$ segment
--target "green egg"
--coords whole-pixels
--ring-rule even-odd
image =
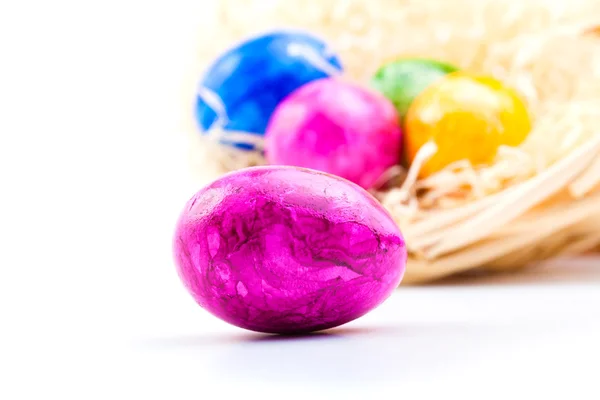
[[[419,95],[424,89],[436,81],[448,74],[459,70],[456,66],[439,61],[423,58],[399,58],[385,64],[377,70],[371,81],[371,86],[375,89],[384,94],[395,106],[402,121],[415,97]]]

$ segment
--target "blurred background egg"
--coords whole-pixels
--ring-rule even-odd
[[[514,90],[492,77],[471,75],[461,72],[451,74],[424,90],[414,101],[407,113],[405,123],[405,142],[408,161],[412,162],[420,148],[428,142],[434,142],[437,146],[437,153],[422,166],[420,176],[425,177],[439,171],[453,162],[467,159],[474,165],[492,163],[500,145],[518,146],[525,140],[531,129],[531,123],[525,104]]]
[[[457,71],[458,68],[450,64],[430,59],[422,58],[399,58],[381,66],[374,75],[371,81],[371,86],[382,93],[393,102],[398,112],[401,119],[403,119],[408,109],[416,96],[420,94],[423,90],[449,73]]]
[[[382,95],[374,90],[335,78],[326,78],[309,83],[288,96],[276,109],[268,126],[265,138],[265,155],[269,164],[291,165],[315,169],[343,177],[367,189],[372,187],[385,171],[400,162],[402,141],[398,115],[392,103]]]
[[[196,103],[196,117],[201,130],[205,132],[217,123],[225,131],[238,131],[262,135],[273,110],[286,96],[299,87],[309,82],[342,72],[339,59],[321,39],[308,33],[297,31],[273,31],[247,40],[230,49],[222,55],[209,67],[200,83]],[[242,143],[232,143],[238,147],[252,148],[252,146]]]

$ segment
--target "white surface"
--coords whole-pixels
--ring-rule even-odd
[[[330,398],[332,393],[362,399],[382,397],[415,399],[550,398],[600,399],[598,376],[600,353],[600,259],[556,265],[559,269],[500,281],[450,287],[404,288],[373,313],[331,334],[290,340],[268,340],[223,324],[196,306],[178,281],[171,261],[170,242],[174,221],[179,209],[196,188],[186,174],[185,144],[187,78],[198,38],[193,35],[202,19],[204,2],[180,1],[143,4],[132,1],[78,2],[4,2],[0,8],[0,39],[3,51],[0,98],[4,111],[0,120],[0,161],[2,184],[0,275],[0,399],[221,399],[227,393],[262,395],[266,398]]]

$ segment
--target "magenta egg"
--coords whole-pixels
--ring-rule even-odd
[[[187,289],[201,307],[230,324],[257,332],[288,334],[303,333],[336,327],[362,316],[382,303],[399,284],[404,273],[407,256],[407,252],[401,232],[386,210],[365,190],[342,178],[310,169],[282,166],[248,168],[227,174],[202,189],[186,204],[178,222],[174,238],[174,254],[179,275]]]
[[[335,78],[326,78],[314,81],[297,89],[278,105],[269,122],[265,135],[265,154],[269,164],[298,166],[319,170],[343,177],[369,190],[386,170],[401,162],[402,135],[397,112],[393,104],[381,94],[371,89]]]

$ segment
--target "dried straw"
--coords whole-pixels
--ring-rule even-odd
[[[494,75],[519,91],[528,104],[535,125],[528,139],[520,148],[501,148],[494,165],[483,167],[460,162],[424,180],[413,180],[419,166],[416,162],[408,172],[395,167],[383,180],[392,184],[374,193],[391,213],[405,234],[411,255],[405,281],[409,283],[423,282],[476,268],[495,270],[515,269],[557,255],[582,253],[600,246],[600,37],[600,2],[593,0],[572,0],[565,2],[550,0],[335,0],[265,1],[260,3],[247,0],[222,0],[215,16],[218,22],[217,39],[201,47],[201,60],[205,62],[239,39],[266,29],[285,27],[308,29],[323,36],[342,57],[348,77],[365,82],[384,61],[400,55],[426,56],[448,61],[473,72]],[[194,131],[192,153],[194,168],[205,179],[211,179],[227,171],[265,163],[259,152],[240,151],[218,145],[218,131],[206,140]]]

